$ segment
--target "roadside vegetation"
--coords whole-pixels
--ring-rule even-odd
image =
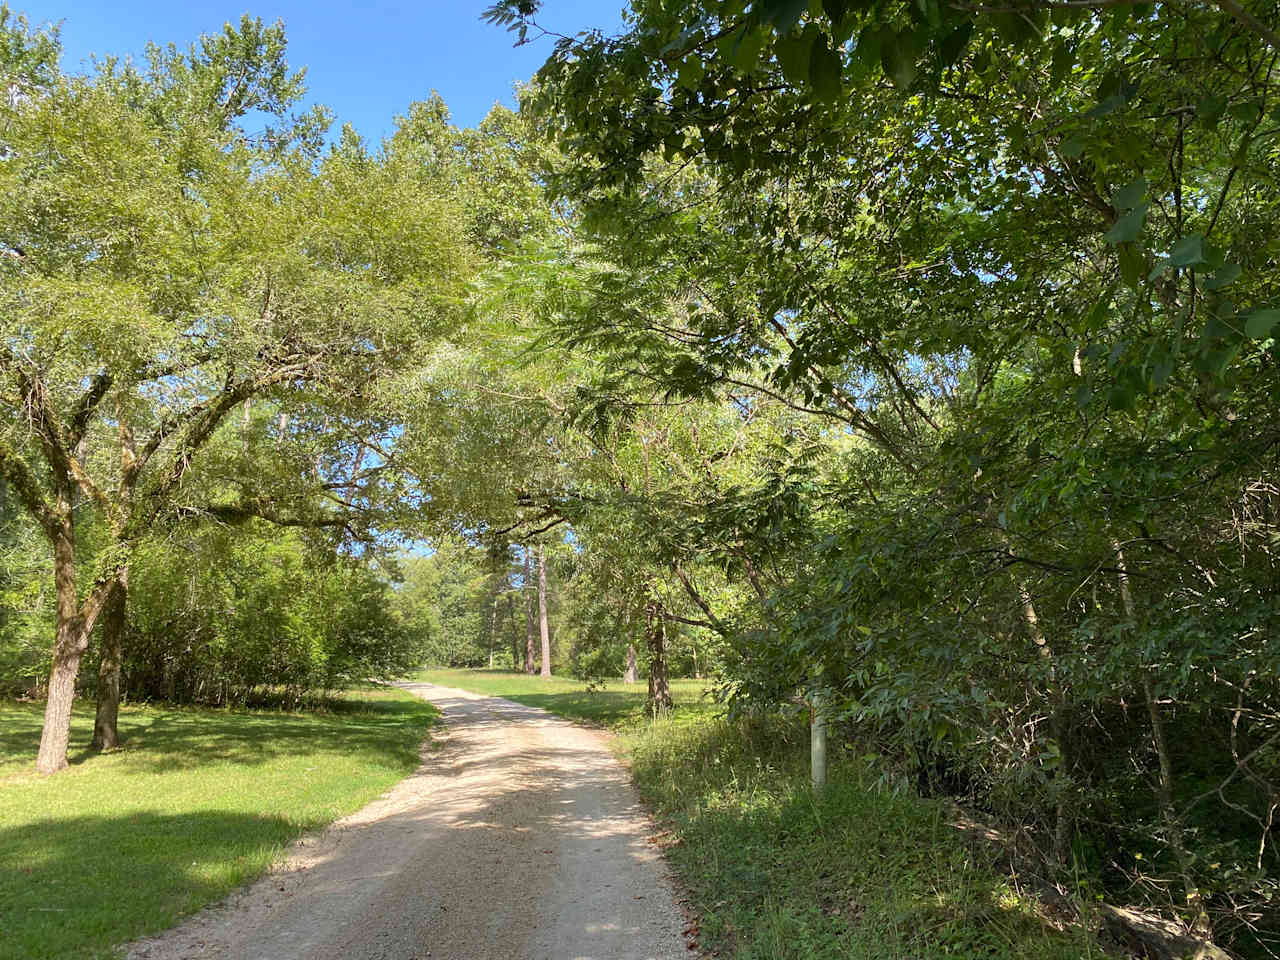
[[[699,921],[696,940],[709,955],[757,960],[834,960],[839,957],[896,960],[921,957],[981,957],[987,960],[1071,960],[1106,956],[1091,930],[1048,916],[1034,890],[1026,890],[1000,866],[1004,853],[989,845],[970,843],[954,825],[955,809],[944,801],[921,799],[874,757],[859,756],[852,744],[833,755],[827,787],[818,795],[809,786],[807,726],[803,717],[727,720],[723,708],[700,696],[703,681],[674,681],[675,712],[655,720],[646,716],[644,690],[611,683],[603,690],[560,677],[551,683],[509,672],[431,669],[417,679],[510,699],[616,731],[618,752],[628,761],[638,790],[659,823],[661,842]]]
[[[0,702],[0,913],[5,919],[0,955],[3,960],[84,960],[114,956],[113,946],[166,927],[265,872],[293,840],[361,807],[418,766],[420,746],[439,714],[434,707],[404,692],[388,688],[359,688],[306,713],[126,705],[119,716],[126,747],[105,755],[77,749],[65,774],[55,778],[37,776],[29,762],[40,735],[41,713],[38,704]],[[82,708],[72,715],[74,741],[86,744],[93,729],[93,712]]]

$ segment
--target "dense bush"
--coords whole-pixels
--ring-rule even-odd
[[[418,664],[422,651],[390,614],[390,585],[361,558],[337,557],[307,545],[300,536],[263,527],[249,531],[214,528],[174,536],[147,546],[139,555],[131,572],[131,593],[124,647],[122,690],[130,698],[222,704],[270,694],[296,700],[311,692],[337,689],[366,680],[391,678]]]

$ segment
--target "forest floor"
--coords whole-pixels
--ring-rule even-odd
[[[690,955],[682,931],[686,928],[648,820],[622,767],[611,753],[608,736],[513,702],[428,684],[400,685],[440,707],[446,720],[443,738],[420,769],[362,810],[296,845],[282,866],[266,877],[165,934],[132,945],[130,960],[193,960],[207,958],[291,960],[472,960],[669,960]]]

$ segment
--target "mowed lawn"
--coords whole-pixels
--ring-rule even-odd
[[[395,688],[368,688],[352,692],[325,712],[295,713],[125,706],[119,718],[124,748],[104,756],[80,748],[92,735],[92,706],[80,706],[73,717],[71,770],[45,779],[33,773],[42,716],[42,705],[0,701],[0,960],[75,960],[113,956],[112,946],[165,927],[265,871],[292,840],[364,805],[418,766],[420,745],[439,715],[435,707]]]
[[[585,681],[555,675],[546,679],[508,670],[429,668],[418,673],[414,679],[427,682],[505,698],[527,705],[542,708],[561,716],[611,728],[627,727],[644,718],[648,682],[643,679],[634,684],[625,684],[620,679],[608,681],[603,688],[589,689]],[[670,683],[673,698],[680,714],[702,714],[721,709],[709,698],[707,680],[673,679]]]

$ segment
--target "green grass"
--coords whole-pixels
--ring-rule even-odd
[[[619,680],[609,682],[603,690],[589,691],[585,682],[570,678],[555,676],[548,679],[504,670],[477,670],[430,668],[415,675],[417,680],[498,696],[531,706],[539,707],[561,716],[611,728],[618,728],[635,724],[645,718],[644,706],[647,695],[647,681],[628,685]],[[676,704],[683,712],[712,712],[716,707],[704,694],[707,682],[696,680],[671,680],[671,691]]]
[[[1057,930],[996,866],[993,852],[967,843],[949,824],[944,806],[887,787],[877,769],[850,753],[835,753],[826,790],[816,797],[807,780],[807,727],[778,717],[732,724],[698,697],[701,684],[679,682],[681,708],[672,716],[652,722],[643,716],[644,688],[589,694],[582,683],[558,679],[550,682],[490,671],[429,671],[425,679],[536,705],[569,717],[607,723],[619,731],[619,750],[628,758],[639,792],[668,832],[666,852],[699,915],[701,947],[717,956],[753,960],[928,960],[1072,960],[1104,956],[1085,930]]]
[[[65,960],[113,956],[112,946],[166,927],[266,870],[291,840],[360,807],[416,768],[419,746],[439,713],[434,707],[397,689],[358,690],[328,712],[304,714],[146,707],[122,707],[120,721],[124,748],[105,756],[72,749],[70,770],[47,779],[34,775],[33,764],[42,718],[40,705],[0,701],[0,930],[0,960]],[[92,710],[81,707],[73,717],[72,744],[86,744],[92,732]]]

